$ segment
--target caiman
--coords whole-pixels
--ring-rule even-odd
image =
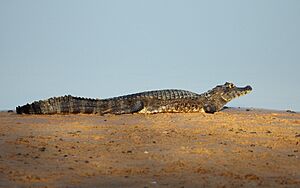
[[[199,112],[214,113],[219,111],[229,102],[233,99],[247,94],[252,91],[252,86],[238,87],[231,83],[227,82],[223,85],[219,85],[212,89],[204,93],[200,94],[184,90],[172,89],[149,91],[133,94],[110,98],[104,99],[95,99],[76,97],[69,95],[51,98],[44,100],[36,101],[32,103],[17,107],[15,111],[19,114],[74,114],[79,113],[94,114],[98,114],[102,115],[107,114],[119,114],[142,113],[148,114],[161,113],[180,113]]]

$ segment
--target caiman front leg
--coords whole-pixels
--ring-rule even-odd
[[[205,104],[204,107],[204,111],[207,113],[212,113],[212,114],[218,111],[217,107],[215,105],[211,104]]]

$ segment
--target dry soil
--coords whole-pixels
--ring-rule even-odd
[[[0,112],[0,187],[150,187],[272,187],[300,187],[300,113],[269,111],[253,109],[228,109],[214,114],[195,113],[185,114],[164,114],[146,115],[138,114],[117,116],[113,115],[104,116],[92,115],[18,115],[14,113]]]

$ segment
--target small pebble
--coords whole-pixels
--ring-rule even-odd
[[[295,111],[291,110],[286,110],[286,112],[291,113],[297,113]]]

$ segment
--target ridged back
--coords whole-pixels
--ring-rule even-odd
[[[185,99],[192,98],[197,98],[200,96],[199,94],[184,90],[172,89],[165,89],[167,90],[162,90],[148,91],[132,94],[116,97],[105,99],[103,100],[120,100],[133,99],[140,98],[159,99],[168,99],[166,100],[176,99],[187,98]]]

